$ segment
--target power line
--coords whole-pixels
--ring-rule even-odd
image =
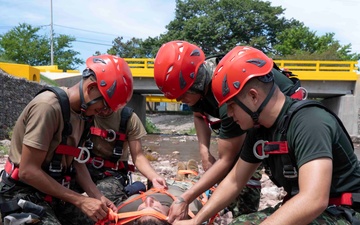
[[[65,26],[56,24],[53,25],[55,26],[62,27],[64,28],[76,30],[81,31],[92,33],[103,34],[103,35],[116,36],[120,36],[117,34],[112,34],[108,33],[100,32],[89,30],[87,30],[79,28]]]
[[[111,47],[114,45],[101,43],[87,41],[77,40],[77,39],[73,42],[78,42],[83,43],[92,44],[106,46],[111,46]]]

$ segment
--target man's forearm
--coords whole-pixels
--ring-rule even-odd
[[[228,163],[223,159],[218,159],[215,163],[208,171],[204,173],[198,182],[196,182],[192,188],[188,189],[184,194],[183,192],[182,196],[188,204],[189,203],[191,202],[204,192],[213,186],[226,176],[227,172],[229,171],[232,164]]]

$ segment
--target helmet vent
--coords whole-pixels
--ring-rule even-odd
[[[190,75],[190,78],[194,79],[193,78],[195,77],[195,73],[193,71]]]
[[[227,79],[227,75],[225,75],[223,80],[222,83],[222,95],[225,96],[230,92],[230,90],[228,86]]]
[[[171,73],[172,69],[173,71],[173,66],[170,66],[167,72],[167,73]]]
[[[255,65],[261,68],[262,67],[266,64],[266,61],[261,59],[250,59],[245,62],[247,62]]]
[[[93,58],[93,62],[96,63],[102,63],[106,65],[106,64],[105,60],[104,60],[100,58]]]
[[[190,55],[191,56],[200,56],[201,55],[199,49],[196,49],[192,51]]]

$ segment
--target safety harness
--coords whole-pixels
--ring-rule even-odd
[[[128,121],[132,114],[134,110],[129,107],[124,107],[121,112],[121,121],[119,127],[119,131],[117,132],[111,129],[102,129],[95,127],[93,123],[91,124],[86,140],[85,145],[89,150],[93,149],[93,143],[91,140],[91,135],[98,136],[109,142],[115,141],[114,148],[112,154],[109,159],[105,159],[96,155],[90,150],[90,157],[86,163],[89,164],[96,169],[100,169],[104,170],[103,174],[106,176],[111,176],[115,173],[112,172],[121,171],[126,173],[135,171],[135,167],[126,161],[122,161],[124,143],[127,139],[126,130]],[[131,183],[129,180],[129,176],[127,176],[126,184]]]
[[[82,147],[78,148],[67,145],[67,138],[72,132],[72,127],[70,121],[70,105],[68,97],[65,91],[57,87],[45,87],[36,94],[37,95],[45,91],[50,91],[55,94],[60,104],[64,122],[64,127],[62,131],[62,139],[57,148],[46,172],[53,178],[68,189],[74,182],[75,170],[71,167],[64,171],[61,161],[63,155],[67,155],[74,156],[76,161],[83,163],[88,160],[90,155],[88,150]],[[2,179],[2,187],[0,193],[1,194],[9,191],[17,185],[24,186],[29,186],[19,180],[19,165],[14,164],[8,157],[4,167],[4,173],[1,175]],[[4,202],[0,201],[2,216],[6,215],[19,210],[20,208],[17,203],[18,199]],[[46,201],[51,202],[52,200],[52,196],[46,195],[42,198]]]
[[[283,175],[290,185],[286,190],[288,194],[284,201],[288,200],[293,196],[298,193],[298,171],[293,154],[289,149],[286,139],[287,131],[289,127],[291,120],[298,111],[307,107],[318,107],[325,110],[334,116],[346,135],[352,145],[353,149],[354,149],[353,143],[344,125],[337,115],[318,101],[310,100],[302,100],[294,103],[283,117],[278,126],[278,131],[281,135],[280,141],[274,141],[270,142],[262,140],[256,142],[253,148],[253,152],[256,157],[263,160],[265,171],[269,176],[272,181],[276,184],[277,182],[272,176],[269,165],[266,159],[271,155],[278,155],[281,159],[283,167]],[[332,210],[330,211],[334,216],[338,206],[349,206],[349,207],[360,204],[360,193],[343,193],[338,197],[331,197],[329,200],[329,206],[337,206],[335,207],[328,207]],[[352,224],[360,224],[355,217],[351,219]],[[352,210],[353,209],[344,208],[341,210],[349,214],[348,210]]]

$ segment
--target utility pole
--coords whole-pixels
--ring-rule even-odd
[[[51,65],[55,64],[54,63],[54,57],[53,53],[54,55],[53,46],[53,11],[52,0],[50,0],[51,2],[51,17],[50,32],[51,32],[50,35],[50,43],[51,51],[50,49],[51,53]]]

